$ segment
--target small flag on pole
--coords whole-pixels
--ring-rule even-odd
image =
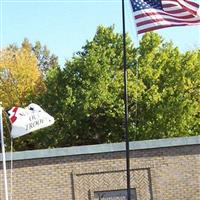
[[[199,7],[200,7],[198,3],[188,0],[130,0],[131,2],[132,7],[136,24],[136,26],[138,34],[144,33],[146,32],[164,28],[178,26],[189,26],[200,25],[200,11]]]
[[[27,108],[14,107],[10,110],[8,112],[10,121],[12,125],[11,136],[14,138],[22,136],[34,131],[44,128],[53,124],[54,122],[54,118],[44,111],[41,107],[36,104],[33,103],[26,107]]]

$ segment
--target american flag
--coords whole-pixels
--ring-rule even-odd
[[[199,6],[200,5],[195,2],[188,0],[130,0],[131,2],[136,24],[138,34],[139,34],[158,29],[176,26],[183,26],[200,25],[200,13]]]

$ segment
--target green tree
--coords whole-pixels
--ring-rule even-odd
[[[39,42],[41,41],[37,41],[33,44],[31,44],[29,40],[26,37],[21,44],[23,48],[30,49],[28,50],[33,52],[32,53],[36,56],[37,60],[37,64],[43,76],[45,76],[45,75],[50,68],[57,67],[58,65],[58,57],[53,54],[52,55],[50,51],[45,44],[44,46]],[[7,48],[12,49],[17,49],[17,46],[15,45],[11,45]]]
[[[52,55],[46,45],[42,46],[40,42],[38,41],[37,40],[33,46],[32,44],[32,49],[37,58],[38,62],[38,65],[43,75],[45,75],[50,68],[58,66],[58,57],[53,54]]]
[[[23,147],[24,149],[28,143],[28,148],[41,148],[112,142],[119,142],[124,140],[124,103],[123,99],[124,91],[123,86],[122,39],[122,35],[114,32],[114,27],[108,27],[99,26],[94,37],[91,41],[87,41],[85,46],[73,56],[71,60],[66,61],[65,66],[61,71],[59,66],[49,69],[46,75],[45,84],[47,89],[45,93],[37,99],[39,104],[55,117],[56,121],[54,126],[40,131],[36,134],[31,134],[26,137],[26,142]],[[195,50],[182,53],[170,42],[165,42],[157,33],[147,33],[143,37],[138,48],[134,46],[129,36],[127,35],[128,96],[129,96],[129,134],[131,140],[137,140],[195,135],[199,134],[200,130],[200,59],[200,50]]]
[[[199,125],[200,121],[199,115],[200,111],[200,106],[198,96],[200,92],[199,88],[200,82],[199,54],[199,50],[188,52],[182,54],[178,49],[173,47],[172,43],[164,43],[159,36],[154,33],[149,33],[144,36],[139,47],[139,70],[140,78],[145,86],[145,90],[143,91],[141,101],[138,102],[139,111],[138,116],[139,122],[137,139],[165,138],[166,137],[184,136],[195,135],[199,134],[200,129]]]
[[[61,69],[57,66],[58,67],[50,68],[47,73],[47,76],[44,82],[46,87],[46,92],[42,94],[38,95],[34,98],[34,102],[41,106],[46,112],[53,116],[56,120],[55,124],[51,126],[41,130],[26,135],[21,138],[16,138],[14,144],[15,150],[35,149],[60,146],[61,141],[63,141],[64,131],[61,123],[65,122],[69,118],[65,116],[65,112],[68,107],[68,100],[70,103],[70,95],[68,98],[68,94],[65,89],[65,84],[63,84],[63,75]]]

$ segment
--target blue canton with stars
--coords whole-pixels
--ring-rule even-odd
[[[131,0],[131,4],[134,12],[137,11],[145,9],[150,9],[155,8],[153,9],[158,9],[162,10],[163,8],[161,2],[161,0]]]

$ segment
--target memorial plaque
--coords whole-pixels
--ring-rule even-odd
[[[104,191],[98,191],[94,193],[94,199],[97,200],[127,200],[127,191],[125,188],[124,190],[120,190]],[[136,200],[136,194],[135,189],[131,189],[131,200]]]

